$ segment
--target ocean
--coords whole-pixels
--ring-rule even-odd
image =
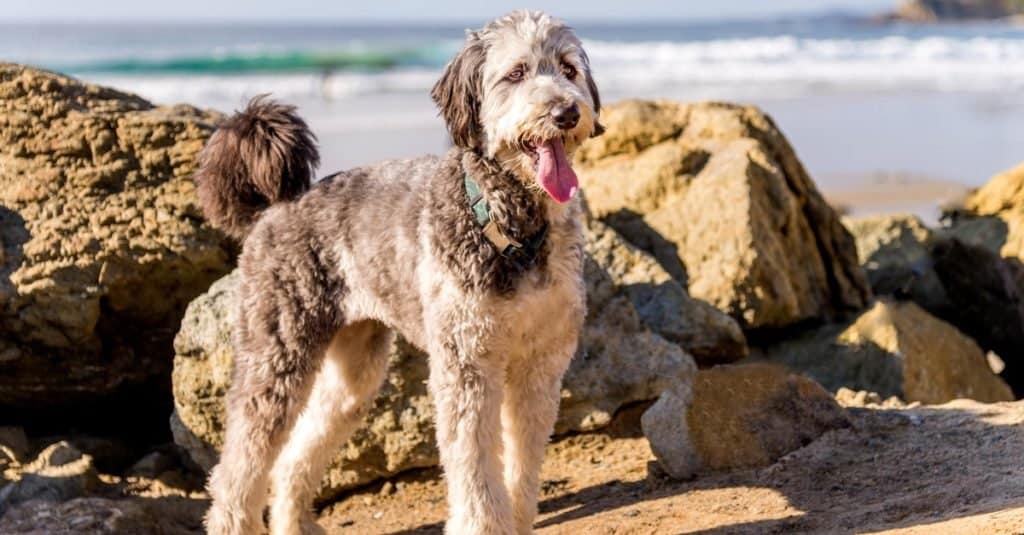
[[[777,20],[642,24],[582,23],[575,26],[588,51],[605,102],[629,98],[735,101],[759,105],[775,118],[822,189],[859,207],[872,198],[876,210],[887,202],[915,211],[928,210],[906,184],[934,184],[927,196],[983,183],[990,175],[1024,161],[1024,28],[997,23],[918,26],[875,24],[850,16],[822,16]],[[467,25],[404,25],[51,24],[47,25],[0,25],[0,59],[36,65],[133,92],[159,103],[185,102],[230,112],[255,94],[267,93],[299,106],[322,142],[323,174],[376,160],[445,150],[446,136],[427,93],[447,60],[458,50]]]

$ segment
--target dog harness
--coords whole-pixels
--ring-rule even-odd
[[[515,240],[501,231],[496,222],[492,219],[489,206],[478,184],[468,174],[464,176],[465,190],[474,216],[484,235],[500,253],[504,257],[523,268],[530,267],[545,243],[548,231],[548,226],[546,222],[539,231],[526,239],[524,244]]]

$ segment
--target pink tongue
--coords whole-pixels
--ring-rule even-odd
[[[558,139],[547,141],[537,147],[538,160],[537,177],[543,187],[552,198],[561,203],[569,201],[574,195],[578,187],[578,180],[566,157],[562,141]]]

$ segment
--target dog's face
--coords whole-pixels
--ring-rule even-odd
[[[468,33],[465,46],[447,67],[432,93],[456,145],[477,150],[494,159],[530,186],[542,189],[556,201],[564,203],[574,196],[578,183],[569,163],[574,151],[588,137],[600,134],[602,129],[598,122],[600,102],[587,57],[578,38],[560,21],[540,12],[519,11],[495,20],[480,31]]]

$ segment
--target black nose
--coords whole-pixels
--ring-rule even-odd
[[[580,117],[579,109],[576,103],[573,103],[567,106],[556,108],[552,113],[552,117],[556,125],[561,129],[565,130],[573,128],[577,125]]]

